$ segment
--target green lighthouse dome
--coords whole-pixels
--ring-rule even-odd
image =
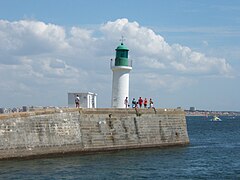
[[[118,50],[125,50],[129,51],[129,50],[122,42],[121,45],[120,45],[115,49]]]
[[[115,66],[128,66],[128,52],[129,50],[122,42],[121,45],[120,45],[115,49],[116,51]]]

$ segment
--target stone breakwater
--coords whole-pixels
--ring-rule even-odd
[[[21,113],[4,114],[0,115],[0,159],[24,158],[59,155],[70,153],[89,153],[103,151],[126,149],[167,146],[180,145],[185,145],[189,143],[185,114],[182,110],[174,109],[144,109],[114,109],[77,109],[73,109],[45,110],[41,111]]]

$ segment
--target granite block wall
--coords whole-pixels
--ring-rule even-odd
[[[102,151],[126,149],[136,148],[168,146],[177,145],[185,145],[189,143],[185,114],[182,110],[172,109],[120,109],[77,109],[50,110],[46,111],[19,113],[0,115],[0,159],[56,155],[70,153],[88,153]]]

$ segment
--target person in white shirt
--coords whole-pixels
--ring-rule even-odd
[[[80,99],[78,95],[77,95],[75,99],[76,108],[79,108],[80,106]]]

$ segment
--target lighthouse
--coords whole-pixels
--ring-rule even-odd
[[[123,40],[122,43],[115,49],[116,51],[116,55],[115,60],[112,60],[111,58],[111,68],[113,73],[112,86],[112,103],[111,101],[112,108],[125,108],[125,106],[124,102],[126,97],[128,97],[129,100],[129,74],[132,69],[132,61],[128,59],[128,53],[129,49],[123,44]]]

